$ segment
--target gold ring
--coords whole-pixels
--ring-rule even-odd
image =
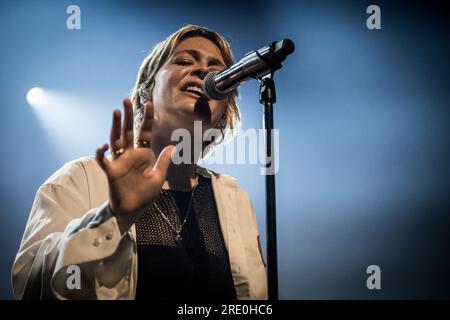
[[[115,156],[119,156],[123,154],[125,151],[125,149],[123,148],[119,148],[121,149],[116,150],[113,152]]]
[[[139,147],[150,148],[151,141],[143,140],[139,140],[138,139],[137,144]]]

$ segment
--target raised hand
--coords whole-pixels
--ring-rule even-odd
[[[168,146],[163,149],[157,158],[150,147],[152,136],[152,128],[154,109],[151,101],[146,102],[143,122],[139,130],[137,147],[134,146],[133,117],[132,103],[127,99],[123,101],[124,111],[124,124],[121,123],[121,113],[119,109],[114,110],[110,139],[112,160],[104,156],[109,147],[108,143],[97,149],[96,160],[107,176],[109,185],[109,205],[118,222],[122,233],[126,231],[144,212],[145,208],[157,198],[165,180],[174,146]]]

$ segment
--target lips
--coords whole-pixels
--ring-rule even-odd
[[[198,81],[189,81],[182,86],[181,91],[188,93],[191,93],[189,94],[198,98],[202,98],[207,99],[203,92],[202,86],[202,82]]]

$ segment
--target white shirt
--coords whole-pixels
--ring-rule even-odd
[[[115,218],[108,209],[108,185],[106,176],[93,157],[86,157],[67,163],[50,177],[38,190],[12,270],[12,283],[15,296],[20,299],[134,299],[136,290],[137,272],[137,248],[134,224],[127,233],[121,235]],[[198,166],[197,173],[211,179],[220,224],[228,254],[234,283],[238,299],[267,299],[267,278],[259,240],[259,234],[254,210],[248,195],[238,187],[234,178],[213,172]],[[77,283],[76,276],[81,276],[81,281]]]

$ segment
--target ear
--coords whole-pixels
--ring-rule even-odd
[[[143,107],[145,103],[146,102],[149,100],[152,101],[152,93],[150,89],[145,86],[141,86],[138,90],[138,92],[140,103]]]

